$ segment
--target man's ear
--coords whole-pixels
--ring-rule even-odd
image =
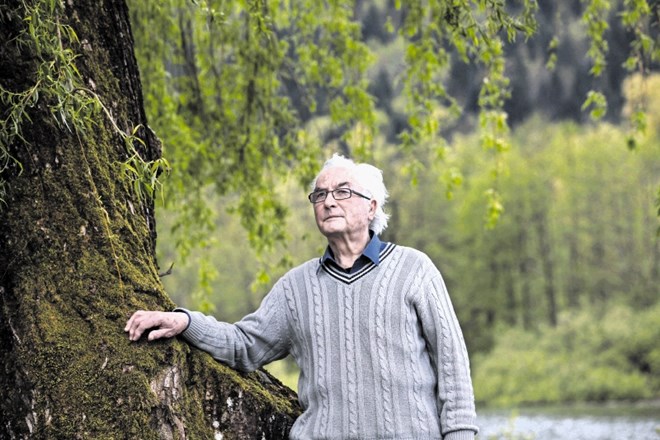
[[[370,201],[370,205],[369,216],[370,220],[373,220],[374,217],[377,209],[378,203],[375,199],[371,199]]]

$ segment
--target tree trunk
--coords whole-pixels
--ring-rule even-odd
[[[571,196],[569,200],[569,212],[570,226],[565,234],[564,240],[567,242],[569,250],[568,261],[568,268],[566,292],[567,296],[566,302],[572,311],[578,310],[582,306],[583,278],[581,247],[580,239],[581,235],[580,216],[580,202],[577,197]],[[569,153],[567,159],[570,174],[575,175],[579,173],[576,170],[576,159],[573,149],[568,149]]]
[[[546,223],[548,215],[545,210],[538,210],[533,217],[536,226],[539,242],[539,254],[541,261],[542,270],[544,281],[544,291],[547,304],[547,314],[548,322],[552,327],[556,327],[558,322],[558,316],[556,294],[554,284],[554,266],[548,228]]]
[[[149,198],[137,197],[134,187],[121,172],[121,164],[131,156],[124,138],[135,131],[141,142],[134,145],[146,163],[160,157],[159,143],[147,127],[125,1],[81,1],[65,2],[33,1],[5,1],[0,7],[0,111],[3,151],[17,160],[0,165],[0,187],[4,201],[0,211],[0,439],[41,438],[139,438],[144,439],[225,438],[284,438],[299,411],[294,393],[263,372],[240,375],[177,340],[153,343],[130,343],[122,330],[127,319],[136,308],[169,310],[174,306],[163,291],[154,255],[155,235],[153,204]],[[74,60],[78,73],[65,60],[69,49],[80,55]],[[26,102],[19,97],[30,95],[24,113],[15,110]],[[70,36],[67,25],[76,33],[79,44]]]
[[[531,295],[530,279],[532,270],[531,267],[532,261],[528,254],[527,245],[528,238],[524,223],[520,222],[521,227],[519,229],[518,238],[518,247],[520,251],[518,262],[518,271],[521,282],[520,291],[520,304],[523,328],[527,330],[534,328],[533,323],[532,311],[533,309]]]
[[[506,322],[509,326],[514,327],[518,324],[517,314],[519,309],[518,301],[516,295],[514,275],[514,271],[509,263],[506,263],[502,268],[506,280],[504,288],[506,301],[505,299],[506,308],[504,316]]]

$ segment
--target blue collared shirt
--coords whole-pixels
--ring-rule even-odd
[[[336,261],[333,253],[329,246],[327,248],[321,260],[322,263],[330,262],[335,267],[349,274],[356,272],[370,262],[372,262],[377,266],[380,262],[380,253],[382,249],[384,249],[387,243],[382,242],[377,235],[370,230],[371,238],[361,256],[357,259],[352,267],[348,269],[342,268]]]

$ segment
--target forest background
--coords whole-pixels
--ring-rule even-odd
[[[427,252],[443,274],[464,331],[471,358],[477,401],[492,405],[647,399],[660,398],[660,253],[658,212],[660,179],[660,82],[657,51],[641,69],[629,64],[637,33],[624,25],[619,2],[539,1],[534,34],[503,43],[506,79],[486,76],[484,64],[472,63],[457,49],[434,47],[428,52],[447,61],[425,79],[427,87],[442,87],[433,106],[410,98],[412,85],[402,78],[406,66],[415,65],[429,53],[412,53],[399,34],[415,10],[388,0],[358,1],[349,9],[333,2],[326,7],[310,2],[306,16],[240,14],[242,3],[215,5],[210,2],[129,2],[149,124],[163,142],[163,155],[172,168],[159,191],[163,205],[158,204],[158,260],[163,270],[173,266],[162,282],[175,302],[231,322],[254,310],[273,282],[290,267],[320,255],[326,243],[317,231],[307,197],[309,179],[333,151],[371,162],[382,169],[389,192],[390,226],[381,238]],[[493,79],[504,109],[494,127],[503,141],[488,138],[489,121],[483,118],[485,79]],[[296,368],[289,359],[268,368],[295,390]],[[337,102],[335,92],[352,74],[363,88],[342,89],[352,99]],[[335,58],[312,43],[331,37],[345,58]],[[312,36],[288,34],[296,20],[314,21]],[[647,25],[657,42],[658,2],[650,2]],[[272,2],[262,10],[287,9],[287,2]],[[595,45],[608,54],[606,63],[594,56]],[[240,110],[272,103],[251,113]],[[420,127],[432,135],[414,137]],[[429,111],[420,116],[415,106]]]

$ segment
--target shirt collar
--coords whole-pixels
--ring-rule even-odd
[[[367,258],[377,265],[380,263],[380,254],[382,243],[377,234],[370,230],[371,239],[365,248],[361,256],[363,256]],[[321,260],[322,262],[326,262],[328,259],[335,262],[334,256],[332,251],[328,245]]]

